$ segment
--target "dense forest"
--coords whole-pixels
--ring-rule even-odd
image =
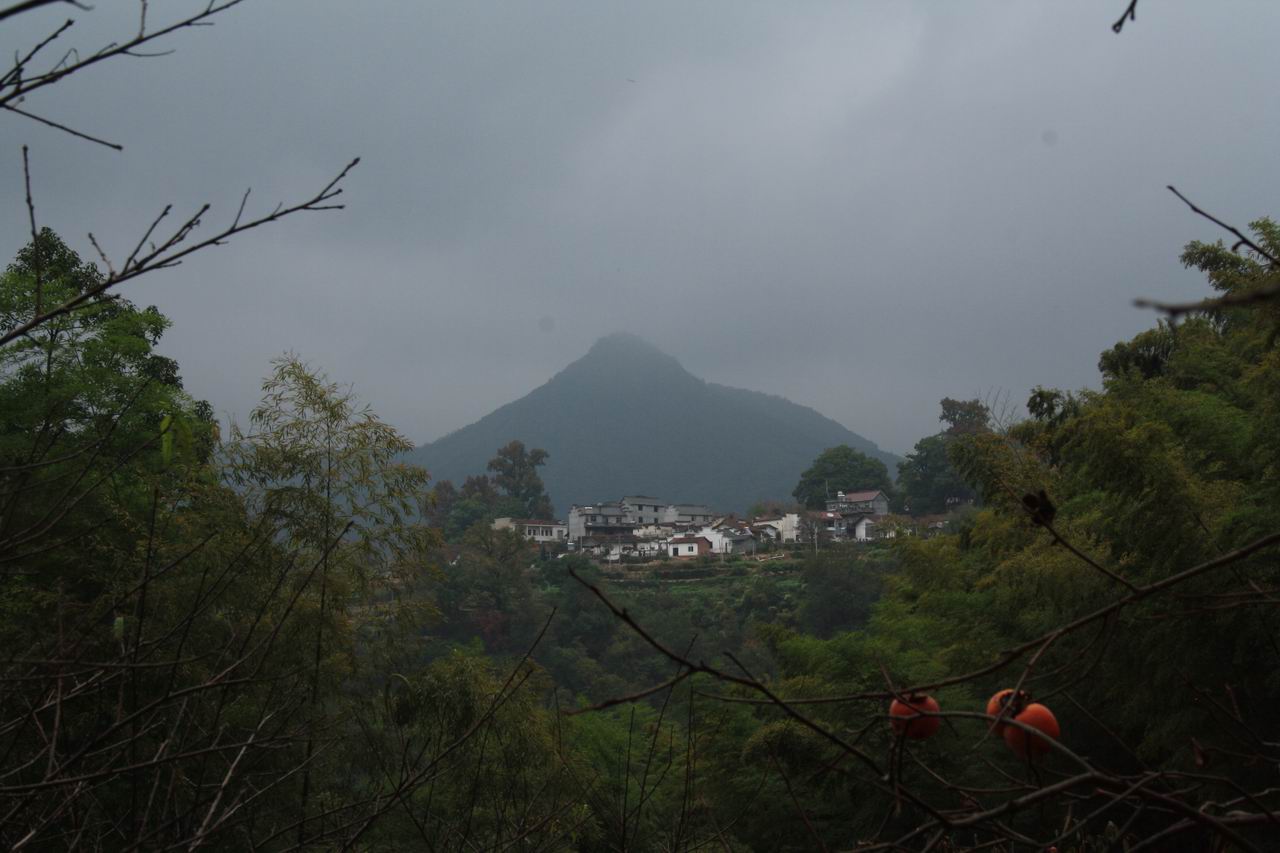
[[[544,508],[536,448],[496,445],[492,476],[462,486],[466,508],[443,515],[429,472],[407,460],[412,444],[322,368],[286,354],[273,363],[248,422],[220,426],[211,404],[184,391],[181,366],[155,349],[170,325],[160,310],[131,303],[125,283],[288,214],[331,207],[337,180],[311,199],[234,225],[201,243],[193,219],[143,240],[126,261],[90,263],[31,215],[32,237],[0,277],[0,843],[11,849],[696,850],[1273,850],[1280,838],[1278,611],[1280,592],[1280,226],[1264,218],[1223,241],[1191,241],[1180,259],[1213,289],[1204,302],[1161,306],[1153,327],[1101,353],[1099,390],[1032,389],[1024,418],[995,419],[981,406],[943,412],[950,428],[921,441],[900,467],[898,484],[923,512],[945,508],[947,496],[972,497],[944,535],[795,549],[772,561],[660,568],[620,578],[581,556],[547,553],[488,522],[498,509]],[[88,56],[0,81],[0,105],[98,61]],[[134,51],[151,40],[144,32],[105,51]]]

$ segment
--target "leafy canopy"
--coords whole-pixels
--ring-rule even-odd
[[[506,495],[519,501],[527,518],[550,519],[554,513],[537,469],[546,463],[549,454],[542,449],[527,450],[522,441],[514,440],[498,450],[494,458],[488,462],[487,469],[493,473],[494,484]]]
[[[822,509],[828,497],[838,492],[881,490],[887,493],[891,491],[893,484],[885,464],[845,445],[840,445],[826,450],[815,459],[812,465],[801,474],[801,479],[791,494],[808,509]]]
[[[945,397],[941,402],[940,420],[948,425],[944,431],[921,439],[898,467],[898,485],[907,508],[914,515],[941,513],[973,499],[976,493],[956,471],[952,461],[953,449],[973,436],[989,432],[990,413],[988,407],[978,399],[961,401]]]

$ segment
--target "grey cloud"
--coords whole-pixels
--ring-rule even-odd
[[[294,349],[329,371],[418,441],[458,427],[537,385],[610,330],[638,331],[710,380],[777,393],[814,407],[899,453],[935,428],[939,397],[1003,392],[1019,402],[1033,384],[1078,387],[1095,382],[1098,351],[1154,322],[1128,305],[1134,295],[1194,296],[1204,285],[1176,263],[1184,241],[1218,236],[1162,189],[1173,182],[1236,223],[1276,211],[1273,154],[1280,109],[1269,89],[1278,64],[1267,36],[1280,21],[1280,7],[1255,3],[1235,17],[1192,2],[1155,5],[1119,38],[1109,31],[1117,3],[701,3],[697,4],[297,2],[246,3],[211,30],[180,35],[170,58],[120,64],[32,99],[31,106],[127,144],[120,155],[8,118],[0,126],[0,152],[32,142],[41,218],[87,251],[86,230],[121,249],[163,204],[213,202],[228,217],[248,184],[263,207],[312,191],[357,153],[365,159],[349,180],[346,212],[289,221],[129,290],[136,301],[157,304],[176,321],[168,343],[194,392],[243,417],[273,354]],[[0,252],[11,257],[26,235],[19,159],[0,173]],[[103,8],[80,16],[91,33],[131,26],[132,15]],[[39,28],[31,15],[7,35],[13,49]]]

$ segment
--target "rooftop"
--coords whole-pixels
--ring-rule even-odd
[[[841,500],[848,502],[858,502],[869,501],[883,494],[882,490],[871,490],[869,491],[844,492],[842,497],[835,498]]]

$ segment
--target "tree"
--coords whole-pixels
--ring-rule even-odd
[[[962,401],[945,397],[941,402],[942,411],[939,419],[949,425],[945,432],[951,436],[966,435],[986,431],[990,420],[990,409],[978,399]]]
[[[442,604],[451,623],[450,636],[457,640],[468,640],[477,636],[482,638],[489,652],[497,654],[512,653],[527,645],[537,627],[534,623],[538,616],[532,604],[532,591],[527,571],[533,556],[531,546],[518,531],[510,529],[495,530],[486,519],[475,523],[461,538],[461,552],[456,562],[447,569],[442,590]]]
[[[522,515],[527,518],[546,519],[553,517],[553,509],[536,469],[544,464],[549,455],[542,449],[527,450],[521,441],[513,440],[507,445],[499,449],[494,458],[489,461],[487,469],[494,473],[493,482],[505,494],[518,500],[523,508]]]
[[[458,493],[458,498],[462,500],[475,500],[487,506],[496,502],[499,497],[492,478],[484,475],[469,475],[464,481],[462,486]]]
[[[945,397],[941,402],[940,420],[948,424],[944,431],[921,439],[898,467],[898,485],[906,508],[914,515],[946,512],[952,505],[973,500],[976,494],[956,470],[952,456],[971,437],[989,432],[990,413],[988,407],[977,399],[961,401]]]
[[[456,543],[470,528],[479,523],[488,523],[499,517],[523,517],[527,516],[526,507],[519,499],[501,494],[497,489],[492,478],[484,475],[469,475],[456,493],[450,481],[444,481],[437,486],[438,496],[444,503],[436,509],[436,518],[447,540]]]
[[[428,478],[426,470],[399,460],[413,445],[354,398],[352,394],[290,354],[276,359],[272,375],[263,383],[263,401],[250,415],[251,433],[232,425],[230,443],[226,449],[226,476],[244,495],[252,513],[268,522],[295,553],[318,564],[317,582],[307,604],[314,608],[308,711],[314,722],[307,736],[299,802],[298,838],[303,840],[310,815],[314,751],[320,726],[327,723],[321,697],[337,689],[338,681],[325,684],[324,679],[350,678],[355,660],[346,650],[365,626],[377,631],[380,622],[405,619],[407,611],[385,613],[375,605],[380,591],[403,587],[426,570],[428,550],[437,543],[433,533],[415,520]],[[329,665],[336,656],[346,665]]]
[[[459,497],[458,492],[452,481],[447,479],[436,482],[430,494],[430,498],[424,507],[424,515],[433,526],[439,529],[443,529]]]
[[[844,548],[833,550],[826,550],[806,555],[803,565],[804,591],[797,616],[800,624],[806,631],[820,637],[828,637],[837,631],[854,629],[865,623],[880,592],[883,570],[874,557],[862,552],[852,553]]]
[[[256,511],[273,519],[297,546],[318,549],[327,547],[349,524],[350,542],[359,543],[362,559],[382,564],[409,555],[420,555],[432,539],[414,519],[429,476],[423,468],[403,462],[400,457],[413,446],[391,426],[380,420],[368,406],[360,405],[353,394],[293,355],[286,355],[274,360],[273,372],[262,385],[263,401],[251,412],[248,432],[233,423],[230,443],[225,447],[227,477],[244,494]]]
[[[260,473],[273,467],[287,483],[260,501],[259,481],[239,480],[239,490],[223,486],[216,469],[235,449],[214,450],[218,436],[207,409],[184,394],[176,364],[152,352],[168,322],[157,310],[98,295],[33,326],[0,352],[0,640],[12,652],[0,670],[0,749],[9,759],[0,792],[0,845],[56,847],[75,837],[92,847],[199,846],[247,820],[279,825],[297,817],[297,797],[258,798],[252,786],[289,787],[314,765],[300,748],[322,703],[309,687],[351,653],[316,655],[309,639],[342,635],[353,614],[345,608],[318,606],[321,566],[347,557],[307,529],[342,517],[308,493],[308,480],[321,466],[285,465],[289,459],[313,458],[299,433],[257,455]],[[8,324],[26,325],[44,299],[69,300],[95,289],[102,276],[46,230],[0,278],[0,313]]]
[[[841,445],[826,450],[816,458],[813,464],[801,474],[801,479],[792,493],[797,501],[809,509],[821,509],[825,507],[825,501],[837,492],[880,490],[889,493],[893,485],[885,464],[845,445]]]
[[[195,402],[184,392],[176,363],[152,350],[169,323],[153,306],[140,310],[127,300],[93,297],[80,310],[52,317],[0,351],[0,542],[0,557],[21,564],[27,551],[43,554],[41,578],[52,584],[51,563],[67,557],[73,572],[82,556],[70,545],[109,517],[145,516],[153,496],[135,491],[136,478],[155,473],[163,448],[172,462],[175,436],[180,459],[202,462],[207,458],[215,430],[208,405]],[[40,313],[42,301],[71,299],[93,289],[102,278],[94,266],[84,262],[51,231],[45,228],[0,277],[0,321],[7,327],[21,326]],[[48,549],[54,526],[65,545]],[[108,484],[116,489],[111,496],[99,490]]]
[[[951,504],[972,500],[975,496],[974,490],[964,482],[953,466],[948,454],[954,438],[944,433],[922,438],[899,466],[898,486],[902,493],[905,505],[912,514],[919,515],[946,512]]]

